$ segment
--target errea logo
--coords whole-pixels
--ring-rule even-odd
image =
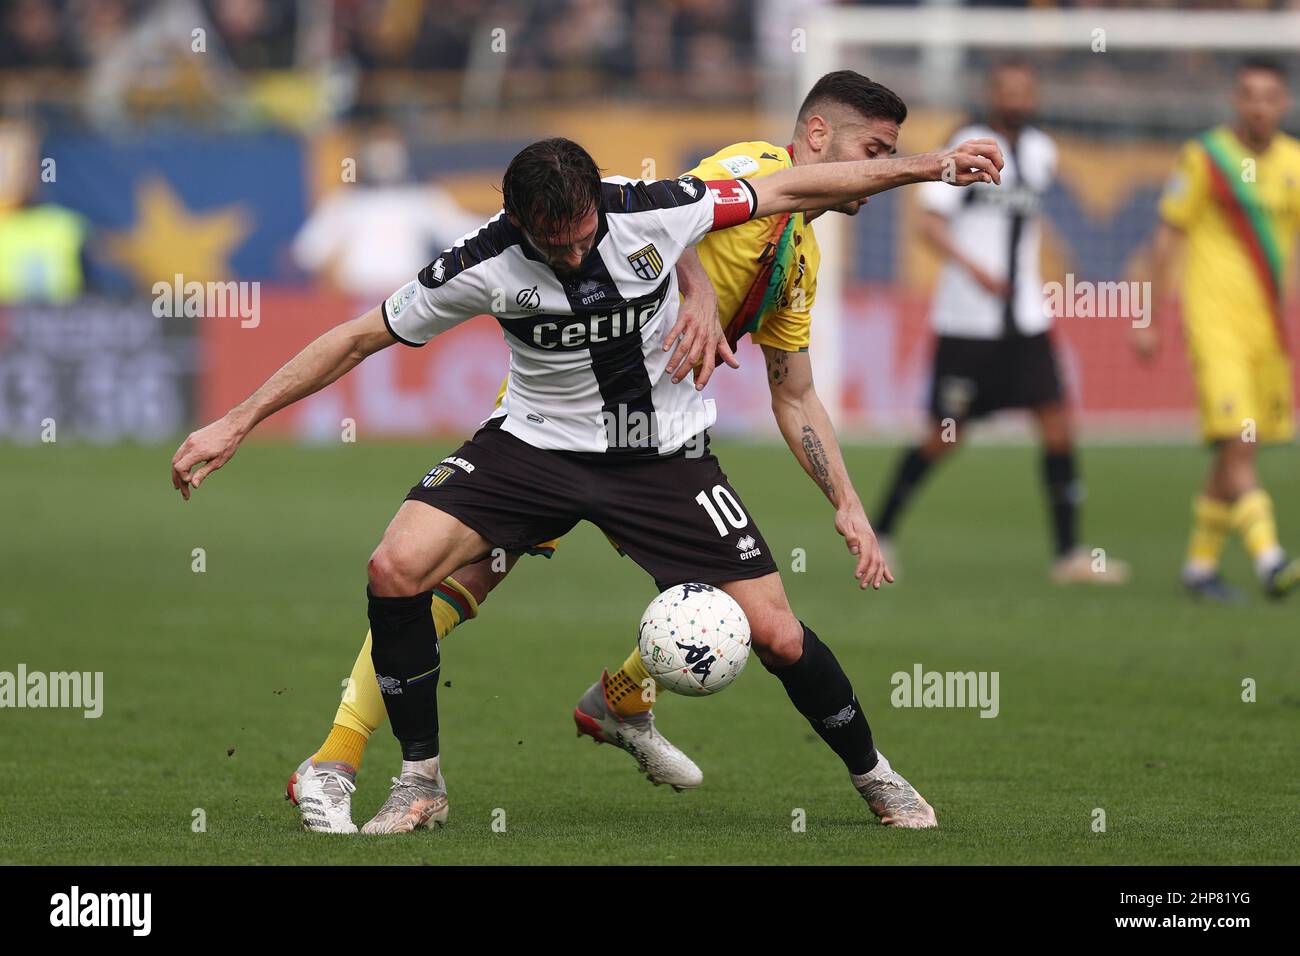
[[[744,535],[736,543],[737,550],[741,552],[740,557],[741,560],[746,560],[761,554],[761,549],[756,547],[756,542],[753,536],[749,535]]]

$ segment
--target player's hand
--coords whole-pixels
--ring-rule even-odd
[[[860,505],[839,508],[836,513],[835,526],[838,533],[844,537],[848,549],[857,559],[854,575],[861,589],[865,589],[869,586],[876,590],[880,589],[882,583],[894,583],[894,577],[885,559],[874,531]]]
[[[951,149],[931,154],[934,160],[931,179],[957,186],[966,186],[976,183],[986,183],[1001,184],[1000,173],[1004,166],[1004,158],[996,141],[988,138],[979,138],[966,141]]]
[[[1005,279],[995,275],[978,266],[972,266],[970,273],[979,286],[992,295],[1002,300],[1006,300],[1010,295],[1011,291],[1009,282]]]
[[[674,384],[680,382],[691,368],[695,370],[694,379],[697,390],[704,389],[719,360],[734,368],[739,368],[739,363],[727,342],[719,319],[717,295],[710,284],[705,288],[697,289],[685,295],[679,309],[677,321],[665,339],[664,350],[668,351],[677,345],[665,369]]]
[[[1136,354],[1140,362],[1147,364],[1153,361],[1159,350],[1160,344],[1160,337],[1155,324],[1149,324],[1144,327],[1133,326],[1131,340]]]
[[[227,416],[191,433],[178,449],[173,458],[171,470],[173,486],[180,491],[185,500],[189,500],[192,489],[197,489],[207,475],[225,465],[233,456],[246,432]]]

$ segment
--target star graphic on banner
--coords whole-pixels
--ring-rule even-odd
[[[171,282],[177,273],[185,281],[205,281],[228,278],[232,273],[229,256],[252,231],[250,218],[239,205],[201,213],[189,211],[165,179],[153,177],[142,181],[136,196],[137,217],[130,228],[110,235],[106,244],[108,255],[132,275],[141,288],[150,288],[158,281]]]

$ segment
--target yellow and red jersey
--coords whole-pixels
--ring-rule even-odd
[[[1286,346],[1280,314],[1286,275],[1300,227],[1300,141],[1279,132],[1262,155],[1249,152],[1228,126],[1214,128],[1186,144],[1160,202],[1161,219],[1187,234],[1187,253],[1182,294],[1183,312],[1193,350],[1208,351],[1228,349],[1259,353]]]
[[[787,351],[803,351],[809,347],[811,314],[816,288],[816,275],[820,257],[815,235],[803,212],[756,219],[706,235],[696,248],[718,295],[720,317],[732,345],[746,333],[756,343]],[[686,173],[707,181],[757,178],[794,166],[789,149],[759,140],[730,145],[702,160]]]

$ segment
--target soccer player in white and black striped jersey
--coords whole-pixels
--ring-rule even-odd
[[[530,145],[514,158],[502,182],[505,209],[476,232],[463,238],[379,306],[317,338],[228,415],[189,436],[172,459],[172,483],[186,497],[232,457],[244,437],[263,418],[336,380],[369,355],[400,342],[414,347],[479,314],[495,316],[511,349],[510,382],[503,402],[475,436],[413,487],[369,560],[367,597],[375,672],[404,761],[386,803],[364,829],[368,833],[408,832],[444,822],[449,804],[439,761],[440,645],[431,611],[432,588],[454,571],[500,548],[517,552],[566,533],[581,519],[597,524],[663,589],[689,581],[718,586],[739,602],[750,623],[753,646],[764,666],[781,681],[792,703],[844,763],[854,786],[882,822],[903,827],[935,826],[934,810],[877,750],[853,688],[833,654],[792,612],[767,544],[707,445],[714,412],[689,379],[666,376],[678,310],[676,260],[708,232],[761,216],[839,206],[904,183],[946,180],[956,186],[998,181],[1003,158],[995,142],[980,141],[921,156],[799,166],[755,180],[704,181],[692,176],[649,183],[601,177],[591,156],[570,140],[552,139]],[[699,317],[715,344],[722,330],[712,315]]]
[[[1042,473],[1052,522],[1054,558],[1049,573],[1058,582],[1120,583],[1127,578],[1127,564],[1114,558],[1099,563],[1077,542],[1077,512],[1081,496],[1071,425],[1049,331],[1051,323],[1039,270],[1041,201],[1056,173],[1056,147],[1049,135],[1029,123],[1037,104],[1037,80],[1033,68],[1022,61],[1004,61],[991,70],[988,120],[961,127],[952,142],[978,137],[995,138],[1007,161],[1002,184],[994,190],[980,185],[961,191],[922,186],[920,196],[925,215],[922,237],[946,260],[931,308],[931,322],[937,337],[930,395],[928,430],[922,442],[905,453],[874,522],[891,565],[898,517],[932,467],[959,445],[966,423],[1001,409],[1026,409],[1033,415],[1043,448]]]

